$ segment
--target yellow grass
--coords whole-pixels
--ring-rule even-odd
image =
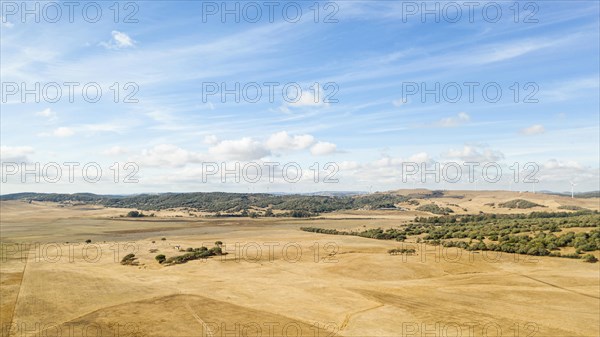
[[[70,327],[76,335],[87,328],[89,335],[115,336],[115,328],[121,336],[267,336],[271,335],[332,336],[425,336],[425,329],[435,336],[456,335],[457,328],[462,330],[462,336],[494,335],[495,329],[500,328],[503,336],[526,336],[535,330],[534,336],[597,336],[600,324],[600,296],[599,265],[569,259],[472,252],[408,243],[417,248],[417,254],[409,257],[387,255],[386,250],[399,247],[401,243],[348,236],[331,236],[300,231],[301,226],[350,229],[397,226],[410,220],[421,212],[377,211],[351,211],[326,214],[316,219],[173,218],[166,210],[156,218],[128,219],[118,217],[129,210],[78,206],[60,207],[54,203],[0,202],[3,250],[0,278],[2,336],[56,335],[56,326],[60,326],[64,337]],[[157,254],[180,255],[176,248],[211,246],[218,240],[222,240],[229,255],[164,267],[153,259]],[[516,192],[468,192],[464,199],[443,198],[430,200],[441,205],[454,202],[472,213],[480,210],[514,212],[499,208],[487,210],[483,204],[514,199]],[[598,199],[575,199],[529,194],[526,199],[549,206],[548,211],[570,202],[586,208],[597,209]],[[129,252],[136,252],[140,266],[123,266],[117,262]],[[20,256],[21,250],[28,250],[29,256]],[[86,239],[92,239],[92,245],[83,244]],[[29,242],[32,246],[15,246]]]

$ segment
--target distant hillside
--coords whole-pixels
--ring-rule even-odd
[[[0,200],[22,200],[44,202],[76,202],[98,204],[108,207],[127,208],[134,208],[142,210],[160,210],[180,207],[209,212],[237,212],[254,208],[296,211],[304,211],[314,213],[330,212],[338,210],[357,209],[375,209],[389,207],[407,200],[411,197],[380,193],[364,195],[335,195],[331,196],[313,195],[289,195],[255,194],[213,192],[211,193],[180,193],[146,194],[129,196],[97,195],[88,193],[66,194],[20,193],[0,196]]]
[[[502,203],[501,202],[498,206],[500,207],[507,208],[522,209],[526,209],[536,207],[546,207],[544,206],[527,200],[521,199],[515,199],[513,200]]]
[[[600,191],[591,191],[587,192],[577,192],[572,195],[576,198],[600,198]],[[541,193],[552,195],[565,196],[571,197],[571,193],[569,192],[560,192],[542,191]]]

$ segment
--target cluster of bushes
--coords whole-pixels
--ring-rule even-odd
[[[154,213],[147,215],[139,211],[131,211],[126,214],[126,217],[131,217],[135,218],[142,217],[151,216],[149,217],[154,217]]]
[[[580,259],[584,262],[590,263],[594,263],[598,262],[598,258],[597,258],[592,254],[586,254],[582,256],[582,255],[575,253],[566,254],[562,254],[562,256],[560,252],[551,252],[548,256],[576,259]]]
[[[301,210],[297,210],[275,214],[273,213],[272,209],[268,208],[264,213],[260,213],[255,211],[249,211],[245,209],[240,213],[238,214],[227,213],[223,213],[219,212],[215,213],[214,217],[248,217],[252,218],[265,217],[285,217],[306,218],[320,215],[317,213],[312,213],[308,211]]]
[[[185,263],[189,261],[201,259],[205,259],[212,256],[218,256],[227,254],[222,252],[222,247],[223,243],[221,241],[217,241],[214,247],[208,248],[203,246],[199,248],[187,248],[185,254],[168,258],[164,254],[160,254],[155,257],[155,260],[161,264],[168,265],[172,265]]]
[[[589,210],[587,209],[579,206],[573,205],[562,205],[557,208],[559,209],[570,210],[574,211]]]
[[[589,210],[581,210],[574,212],[532,212],[528,214],[505,214],[483,213],[474,215],[470,214],[466,215],[452,215],[428,217],[415,217],[414,222],[423,223],[433,223],[437,224],[450,223],[454,223],[458,222],[462,223],[485,222],[502,220],[545,219],[552,219],[554,221],[561,220],[553,218],[574,218],[578,224],[577,226],[581,226],[582,223],[590,224],[590,226],[585,225],[582,227],[593,227],[598,225],[598,212]],[[584,218],[581,216],[585,216],[589,216]]]
[[[536,207],[547,207],[527,200],[521,199],[515,199],[513,200],[502,203],[499,203],[498,206],[504,208],[525,209]]]
[[[328,229],[312,227],[301,227],[300,229],[307,232],[311,232],[334,235],[344,235],[357,236],[382,240],[390,240],[403,241],[407,238],[403,230],[400,230],[392,228],[385,230],[381,228],[369,229],[362,231],[349,231],[351,232],[343,231],[339,231],[335,229]]]
[[[388,250],[388,254],[393,255],[405,255],[403,254],[409,255],[413,255],[417,252],[416,251],[415,249],[399,249],[395,248],[397,249],[392,249]]]
[[[568,232],[561,235],[556,235],[562,228],[581,227],[597,227],[600,222],[600,216],[598,212],[578,211],[573,213],[565,212],[540,212],[527,215],[502,215],[490,214],[458,216],[449,216],[426,218],[417,218],[418,222],[409,224],[401,228],[392,228],[385,230],[381,228],[350,232],[311,227],[302,227],[303,231],[337,235],[350,235],[383,240],[394,240],[403,241],[410,236],[424,235],[423,241],[432,244],[441,244],[448,247],[457,247],[469,250],[488,250],[522,254],[545,256],[562,256],[556,251],[564,247],[574,247],[577,253],[573,257],[579,258],[584,252],[600,250],[600,229],[595,229],[587,233],[580,233]],[[451,239],[470,239],[458,241]],[[554,219],[549,215],[558,215]]]
[[[552,251],[565,247],[574,247],[578,257],[582,252],[600,250],[600,230],[594,230],[589,233],[577,233],[569,232],[559,236],[555,236],[554,234],[541,232],[534,236],[522,235],[505,235],[498,238],[492,242],[487,244],[482,241],[468,243],[463,241],[444,241],[436,240],[432,243],[440,243],[447,247],[457,247],[469,250],[485,250],[532,255],[545,256],[562,256],[558,253],[552,254]]]
[[[300,229],[303,231],[310,232],[326,234],[335,235],[347,235],[347,233],[345,232],[341,232],[335,229],[329,229],[313,227],[301,227]]]
[[[123,265],[138,265],[138,263],[137,259],[133,253],[130,253],[123,257],[123,258],[120,263]]]
[[[451,208],[447,207],[444,208],[432,203],[433,204],[429,204],[418,206],[415,210],[427,212],[435,214],[446,215],[450,213],[454,213],[454,212]]]

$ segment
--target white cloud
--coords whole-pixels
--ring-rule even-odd
[[[111,132],[120,133],[126,130],[128,127],[127,125],[114,123],[100,123],[98,124],[93,124],[79,125],[68,127],[59,127],[55,129],[50,133],[46,132],[41,133],[38,135],[44,137],[51,136],[64,138],[65,137],[69,137],[77,133],[85,134],[88,136],[93,133],[104,132]]]
[[[544,126],[539,124],[536,124],[529,127],[520,130],[520,133],[523,135],[532,135],[541,134],[545,132],[545,130]]]
[[[63,138],[65,137],[69,137],[75,134],[75,132],[72,128],[66,127],[60,127],[56,129],[52,132],[53,137],[54,136]]]
[[[335,144],[329,142],[325,142],[319,141],[319,142],[312,146],[310,150],[312,154],[317,156],[330,154],[335,152],[337,147]]]
[[[144,149],[141,155],[133,157],[131,160],[141,165],[156,167],[182,167],[189,163],[196,163],[202,161],[202,155],[189,151],[183,149],[174,145],[168,144],[159,144],[150,149]]]
[[[430,161],[431,161],[431,159],[429,155],[425,152],[421,152],[411,156],[408,158],[408,162],[417,163],[426,163]]]
[[[40,116],[48,118],[54,118],[56,117],[56,113],[49,108],[47,108],[43,110],[35,113],[37,115],[35,116]]]
[[[475,146],[469,145],[465,145],[461,150],[450,149],[444,156],[450,159],[457,159],[461,160],[465,162],[493,162],[498,161],[504,158],[504,154],[502,152],[488,148],[479,148]]]
[[[315,141],[314,137],[308,134],[291,136],[285,131],[281,131],[270,136],[266,143],[267,147],[272,150],[300,150],[305,149],[312,145]]]
[[[343,161],[339,163],[338,164],[339,169],[343,171],[356,170],[360,169],[362,166],[361,164],[355,161]]]
[[[102,154],[109,156],[115,156],[124,154],[128,153],[128,150],[120,146],[114,146],[102,152]]]
[[[204,137],[204,143],[208,145],[216,145],[218,143],[218,139],[217,136],[213,135],[208,135]]]
[[[248,137],[245,137],[238,140],[225,140],[220,142],[209,148],[209,154],[221,158],[236,160],[250,160],[259,159],[269,155],[270,151],[260,142]]]
[[[437,126],[444,127],[455,127],[461,125],[470,121],[470,117],[467,113],[463,112],[459,112],[457,116],[450,117],[441,119],[441,120],[436,123]]]
[[[128,128],[128,126],[122,124],[114,123],[101,123],[97,124],[87,124],[80,127],[82,130],[90,132],[122,132]]]
[[[107,42],[101,42],[100,45],[108,49],[120,49],[124,48],[133,47],[136,42],[129,36],[125,33],[121,32],[115,30],[111,32],[113,38]]]
[[[40,116],[45,118],[49,121],[55,121],[57,118],[57,114],[49,108],[46,108],[45,110],[39,111],[35,113],[36,116]]]
[[[387,168],[391,167],[402,166],[401,165],[403,161],[401,158],[394,158],[390,156],[386,155],[383,156],[383,157],[377,160],[372,163],[373,166],[379,168]]]
[[[33,147],[28,146],[0,146],[0,157],[3,162],[12,161],[17,161],[21,162],[28,161],[27,155],[34,153]]]
[[[587,167],[576,161],[563,161],[555,159],[550,159],[540,165],[539,170],[535,177],[543,182],[563,182],[566,191],[570,187],[569,182],[572,181],[580,183],[584,183],[597,186],[597,182],[599,175],[599,168]]]

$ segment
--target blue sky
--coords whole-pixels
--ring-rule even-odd
[[[573,180],[576,191],[597,190],[599,183],[600,104],[599,100],[600,8],[597,1],[542,1],[520,4],[517,18],[513,2],[500,2],[502,14],[494,21],[496,7],[478,2],[470,19],[466,3],[427,2],[429,10],[441,6],[439,23],[432,14],[421,18],[420,2],[370,1],[318,2],[318,16],[314,2],[278,2],[271,23],[265,2],[257,2],[264,14],[256,23],[241,10],[249,2],[238,2],[241,17],[208,14],[209,6],[223,2],[157,1],[134,2],[128,9],[122,4],[115,24],[113,2],[101,2],[102,14],[96,23],[87,22],[80,12],[85,3],[78,3],[71,23],[65,3],[56,2],[63,15],[52,23],[53,8],[40,1],[40,23],[3,1],[1,42],[3,97],[1,123],[2,161],[29,165],[66,162],[97,163],[104,169],[101,181],[92,184],[76,176],[75,182],[21,181],[20,174],[8,174],[1,193],[26,191],[124,193],[180,191],[260,191],[385,190],[416,187],[459,189],[475,189],[474,182],[437,183],[431,179],[409,183],[402,181],[402,163],[412,162],[432,168],[435,163],[494,162],[503,168],[502,180],[493,184],[480,179],[479,188],[533,190],[532,183],[508,183],[511,164],[534,162],[539,168],[537,189],[568,191]],[[298,162],[304,173],[301,180],[293,184],[278,177],[274,181],[242,182],[201,181],[207,162],[229,165],[252,162]],[[52,82],[60,83],[63,93],[59,102],[34,101],[33,95],[7,94],[10,82],[32,88],[37,81],[42,86]],[[232,88],[258,82],[263,94],[257,102],[206,94],[207,85],[214,83]],[[134,162],[139,168],[136,184],[114,183],[108,169],[113,163]],[[321,169],[328,162],[336,163],[338,183],[317,182],[310,168],[316,161]],[[430,89],[448,87],[448,96],[436,102],[434,95],[406,94],[412,82]],[[101,100],[87,103],[81,94],[81,85],[94,82],[103,90]],[[298,103],[285,102],[281,89],[288,82],[303,88]],[[502,90],[501,98],[492,104],[482,92],[482,87],[490,83]],[[70,103],[64,82],[82,83]],[[278,82],[272,102],[265,82]],[[456,88],[448,83],[457,83],[463,95],[451,103]],[[473,100],[469,101],[467,83],[475,82]],[[118,103],[113,102],[114,82],[120,86]],[[462,18],[453,21],[456,5],[462,10]],[[134,103],[122,102],[135,88]],[[303,11],[297,21],[290,19],[298,7]],[[324,96],[334,93],[335,102],[324,102]],[[288,18],[281,12],[285,3],[289,7]],[[124,22],[128,14],[138,22]],[[520,97],[515,101],[516,82]]]

